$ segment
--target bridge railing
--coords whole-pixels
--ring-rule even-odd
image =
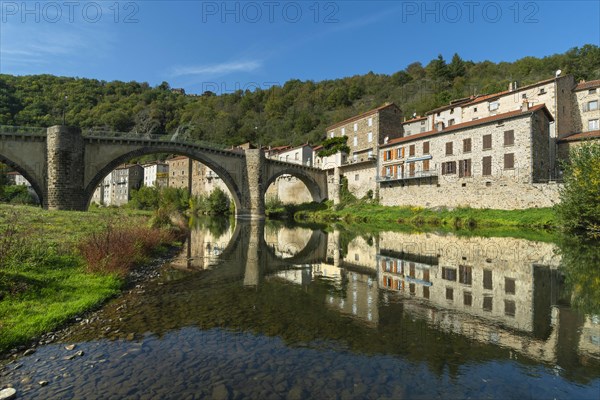
[[[46,128],[40,127],[16,126],[0,125],[0,134],[17,134],[21,135],[42,136],[46,136]]]
[[[222,150],[226,150],[226,146],[206,141],[193,140],[186,135],[178,134],[166,134],[162,135],[134,132],[121,132],[102,130],[90,130],[81,131],[84,137],[104,138],[127,139],[134,139],[149,140],[165,142],[172,142],[180,144],[186,144],[205,147]]]

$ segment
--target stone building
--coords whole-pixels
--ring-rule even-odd
[[[600,80],[596,80],[587,82],[583,81],[578,84],[573,91],[574,92],[575,102],[574,123],[572,131],[569,133],[578,133],[600,131]]]
[[[127,204],[130,199],[133,190],[137,190],[143,185],[144,169],[141,165],[122,165],[117,168],[107,175],[102,182],[96,189],[90,202],[100,205],[111,206],[120,206]]]
[[[434,130],[391,140],[380,148],[377,180],[380,184],[379,198],[382,205],[410,205],[428,207],[447,206],[451,207],[468,206],[484,208],[509,209],[552,206],[558,199],[557,184],[548,185],[551,166],[549,124],[553,119],[545,106],[540,105],[529,108],[529,103],[525,102],[520,110],[457,124],[441,130]]]
[[[327,138],[347,137],[347,144],[350,149],[346,162],[342,164],[337,174],[347,180],[349,191],[357,197],[362,198],[369,195],[376,196],[377,189],[376,174],[377,154],[381,145],[388,140],[402,136],[402,115],[400,110],[394,103],[386,103],[385,105],[327,127]]]
[[[169,167],[167,163],[161,162],[153,162],[144,165],[144,186],[151,187],[167,187],[169,178]]]
[[[18,172],[14,171],[11,172],[8,172],[6,175],[9,181],[12,185],[22,186],[26,186],[31,189],[31,184],[23,175]]]

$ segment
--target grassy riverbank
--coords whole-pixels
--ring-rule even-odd
[[[339,221],[347,223],[368,223],[379,227],[383,224],[389,227],[393,224],[407,225],[413,227],[439,227],[453,229],[462,229],[515,228],[553,230],[559,226],[552,208],[539,208],[520,210],[500,210],[463,208],[434,210],[415,207],[388,207],[366,202],[365,203],[351,204],[339,207],[328,204],[315,204],[300,206],[292,206],[290,213],[298,220],[317,222],[332,222]]]
[[[164,231],[147,227],[151,213],[126,210],[104,209],[93,209],[86,213],[45,211],[34,207],[0,205],[0,353],[56,328],[75,316],[98,305],[119,293],[126,281],[126,270],[111,268],[111,260],[117,260],[120,266],[126,260],[130,267],[144,262],[154,255],[154,251],[173,239],[167,234],[160,234],[160,244],[153,239],[152,244],[133,236],[128,247],[113,241],[126,233],[134,226],[138,235],[157,234]]]

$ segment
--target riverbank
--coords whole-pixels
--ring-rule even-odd
[[[110,241],[115,239],[114,232],[129,232],[123,229],[135,228],[141,234],[165,232],[165,229],[147,228],[152,213],[118,209],[92,209],[88,212],[64,212],[48,211],[33,207],[0,205],[0,355],[7,352],[61,326],[86,311],[97,307],[110,298],[118,295],[130,280],[124,270],[108,270],[111,258],[121,261],[125,258],[134,266],[146,265],[154,258],[166,253],[174,241],[172,236],[164,234],[159,242],[153,241],[150,248],[147,243],[131,239],[131,250]],[[91,256],[98,260],[100,265],[90,266]],[[110,248],[121,248],[121,254],[115,254]],[[87,243],[87,248],[81,246]]]
[[[371,203],[363,203],[341,206],[333,206],[327,203],[298,206],[292,206],[290,212],[296,220],[325,223],[334,222],[378,224],[383,223],[405,225],[413,227],[421,227],[425,226],[458,229],[514,228],[552,230],[558,229],[558,223],[552,208],[537,208],[521,210],[502,210],[465,208],[447,209],[426,209],[418,207],[387,207]]]

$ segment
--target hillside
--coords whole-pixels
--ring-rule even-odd
[[[380,105],[387,101],[398,103],[406,116],[423,113],[452,99],[504,90],[510,81],[517,81],[523,85],[552,77],[558,68],[565,74],[573,74],[576,79],[600,79],[600,47],[593,45],[585,46],[542,58],[526,57],[512,63],[474,62],[464,60],[456,53],[449,63],[440,56],[424,66],[418,61],[391,75],[370,73],[363,75],[319,82],[290,80],[281,87],[219,95],[207,92],[200,96],[188,96],[172,92],[166,82],[156,87],[136,82],[113,82],[46,75],[24,76],[0,75],[0,125],[49,126],[61,123],[65,109],[67,124],[92,129],[161,134],[178,132],[183,137],[229,145],[250,141],[266,145],[297,144],[305,142],[318,143],[323,139],[326,126]]]

